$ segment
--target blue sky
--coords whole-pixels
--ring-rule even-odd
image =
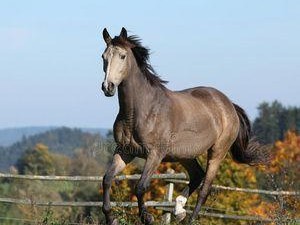
[[[225,93],[235,102],[245,108],[252,120],[257,115],[256,106],[263,101],[272,101],[276,99],[287,105],[300,105],[300,1],[277,0],[227,1],[146,1],[101,1],[97,0],[81,1],[1,1],[0,6],[0,128],[33,125],[61,125],[81,127],[111,127],[118,109],[117,97],[106,98],[99,89],[103,78],[101,55],[105,47],[101,33],[103,28],[107,27],[112,36],[119,34],[121,27],[126,27],[130,32],[141,37],[144,44],[152,50],[151,63],[159,74],[165,79],[170,81],[168,87],[175,90],[202,85],[216,87]]]

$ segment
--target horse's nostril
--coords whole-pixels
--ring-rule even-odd
[[[107,83],[103,82],[102,84],[102,88],[101,86],[103,93],[104,91],[105,96],[113,96],[115,92],[115,87],[116,87],[114,83],[110,82]]]
[[[109,91],[113,91],[115,86],[114,83],[110,82],[108,84],[108,89]]]

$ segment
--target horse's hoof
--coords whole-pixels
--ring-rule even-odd
[[[186,211],[185,211],[181,213],[176,215],[176,220],[179,222],[185,219],[186,215]]]
[[[143,214],[141,219],[143,224],[144,223],[146,225],[152,225],[154,222],[154,218],[150,213],[146,212],[144,213]]]
[[[187,198],[183,196],[182,197],[181,195],[176,198],[176,202],[175,207],[173,212],[175,216],[177,221],[179,222],[183,220],[186,216],[186,209],[185,211],[184,207],[187,201]]]

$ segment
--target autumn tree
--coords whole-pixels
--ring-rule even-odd
[[[16,166],[20,174],[25,174],[46,175],[50,175],[54,173],[55,170],[53,157],[49,151],[48,147],[43,144],[36,144],[34,148],[30,149],[27,150],[23,155],[17,162]]]
[[[285,134],[285,138],[281,141],[281,140],[276,141],[272,150],[273,154],[273,158],[269,167],[261,169],[258,177],[259,183],[262,188],[270,190],[276,190],[295,191],[300,190],[300,136],[293,132],[289,131]],[[288,218],[295,218],[300,216],[300,205],[299,196],[279,196],[277,197],[273,197],[265,198],[265,201],[256,208],[256,211],[260,212],[260,214],[279,220],[279,222]]]

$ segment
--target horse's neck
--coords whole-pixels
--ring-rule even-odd
[[[130,74],[128,78],[122,82],[118,89],[120,112],[122,116],[129,124],[134,123],[134,120],[138,119],[139,116],[143,116],[143,114],[148,114],[151,109],[151,107],[156,100],[157,102],[157,97],[161,95],[162,90],[161,88],[152,86],[147,80],[139,70],[131,74]]]

